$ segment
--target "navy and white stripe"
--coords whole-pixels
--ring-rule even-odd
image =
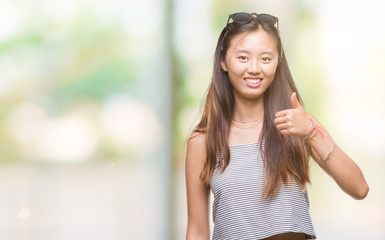
[[[286,232],[302,232],[306,234],[308,239],[314,239],[316,238],[309,212],[309,201],[306,190],[304,193],[294,180],[291,185],[282,184],[276,196],[266,201],[261,200],[264,186],[264,179],[265,175],[263,165],[263,160],[260,153],[260,143],[253,143],[249,144],[237,145],[230,146],[231,156],[230,162],[223,174],[217,167],[212,176],[210,184],[214,196],[213,207],[213,218],[214,226],[212,240],[255,240]]]

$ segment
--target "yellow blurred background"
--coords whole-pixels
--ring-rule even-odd
[[[352,200],[316,164],[312,164],[312,184],[309,188],[311,213],[318,239],[367,239],[376,240],[385,239],[385,93],[385,26],[384,3],[379,0],[356,1],[308,0],[237,1],[209,0],[65,0],[0,0],[0,239],[23,240],[105,239],[162,240],[186,239],[187,211],[184,171],[185,139],[199,119],[202,100],[210,80],[216,41],[230,13],[241,11],[273,14],[279,18],[279,28],[290,67],[307,109],[321,121],[340,147],[352,157],[361,168],[370,186],[369,196],[361,201]]]

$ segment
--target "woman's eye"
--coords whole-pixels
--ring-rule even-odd
[[[267,62],[270,61],[270,58],[266,57],[263,57],[262,60],[263,62]]]
[[[247,57],[243,56],[240,56],[239,59],[244,61],[247,60]]]

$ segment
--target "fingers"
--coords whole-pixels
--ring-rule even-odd
[[[285,110],[278,112],[275,116],[274,123],[276,126],[278,130],[282,130],[287,129],[290,121],[290,117],[289,116],[290,110]]]
[[[285,109],[287,110],[283,110],[276,113],[275,116],[276,118],[285,116],[286,115],[289,113],[290,109]]]
[[[294,133],[294,129],[288,126],[288,124],[280,124],[276,126],[276,127],[281,134],[286,135],[293,135]]]
[[[288,135],[290,134],[290,128],[289,123],[287,123],[286,121],[278,124],[276,124],[276,127],[281,134]]]
[[[290,110],[285,110],[280,112],[279,111],[276,115],[276,117],[274,120],[274,124],[275,124],[277,129],[279,130],[281,134],[285,135],[289,135],[292,134],[292,122]]]
[[[275,119],[274,121],[274,125],[275,123],[277,129],[283,134],[289,134],[289,132],[288,130],[290,126],[290,123],[287,117],[283,116],[285,117],[280,117]]]
[[[280,130],[280,133],[284,135],[290,135],[290,132],[289,131],[284,129],[285,130]]]
[[[288,121],[288,118],[284,116],[282,117],[275,118],[274,123],[277,125],[284,123]]]
[[[286,124],[282,124],[276,125],[276,128],[281,131],[282,130],[288,130],[289,126],[285,123]]]
[[[286,135],[290,135],[299,136],[303,135],[304,129],[304,124],[303,124],[306,120],[307,119],[306,114],[303,110],[302,106],[299,103],[296,97],[296,96],[295,92],[291,97],[292,102],[294,109],[287,109],[280,111],[275,114],[274,124],[276,125],[277,130],[279,130],[281,134]]]

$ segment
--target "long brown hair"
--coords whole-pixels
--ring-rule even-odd
[[[234,106],[234,100],[233,89],[227,73],[222,70],[220,64],[221,59],[225,59],[228,48],[229,50],[231,40],[240,33],[263,30],[271,36],[275,42],[280,56],[274,79],[269,87],[264,94],[264,118],[261,135],[259,140],[265,142],[261,145],[266,176],[266,180],[264,192],[264,199],[275,196],[282,182],[286,184],[290,182],[294,178],[303,190],[308,182],[310,184],[309,167],[309,147],[304,141],[297,137],[287,136],[281,134],[275,126],[274,121],[276,112],[286,109],[291,108],[290,99],[291,93],[296,92],[299,102],[303,104],[290,72],[282,47],[281,40],[277,29],[273,26],[258,22],[255,18],[250,23],[244,24],[240,24],[233,22],[227,25],[222,31],[218,40],[215,52],[214,66],[212,79],[207,94],[201,119],[194,132],[204,133],[206,138],[207,158],[203,169],[200,175],[200,180],[209,186],[210,181],[218,160],[223,172],[228,165],[230,160],[230,152],[228,140],[231,125]]]

